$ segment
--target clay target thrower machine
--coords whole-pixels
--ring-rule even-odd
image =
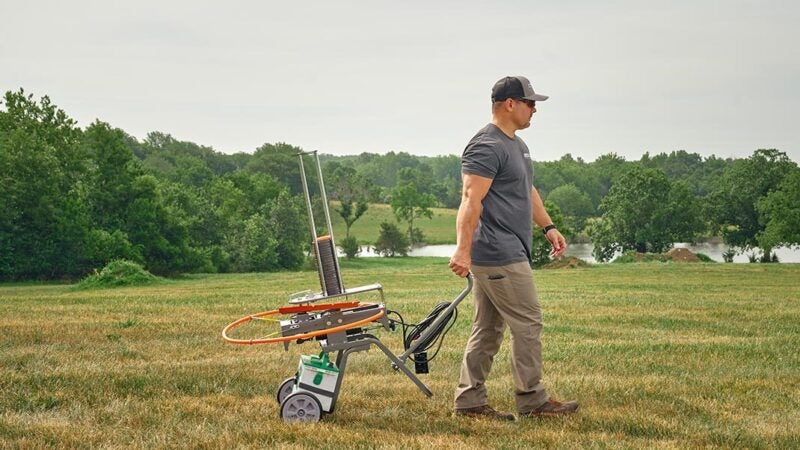
[[[413,360],[416,373],[428,373],[428,365],[441,347],[445,335],[457,319],[457,306],[471,291],[473,283],[471,274],[467,278],[467,286],[450,302],[440,302],[426,318],[417,324],[407,324],[398,312],[386,309],[382,285],[378,283],[347,289],[342,280],[318,152],[299,152],[300,171],[312,238],[312,244],[321,290],[318,294],[308,290],[289,295],[288,306],[246,316],[227,325],[222,332],[223,339],[229,343],[246,345],[273,344],[281,343],[287,351],[292,342],[299,344],[310,341],[318,341],[321,351],[318,355],[301,356],[296,373],[282,382],[278,387],[275,397],[280,406],[280,417],[287,422],[317,422],[324,414],[334,412],[349,357],[352,353],[367,351],[374,345],[384,353],[394,370],[401,372],[417,386],[426,396],[431,397],[434,393],[405,365],[408,358]],[[315,163],[327,234],[318,237],[304,161],[310,155]],[[403,330],[404,353],[396,355],[377,337],[368,331],[372,329],[396,330],[398,324]],[[244,338],[241,334],[255,334],[256,322],[275,328],[271,334],[256,338]],[[380,303],[366,303],[350,299],[366,292],[377,292],[380,296]],[[240,328],[235,338],[229,334],[236,328]]]

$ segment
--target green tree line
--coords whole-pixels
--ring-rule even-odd
[[[298,268],[311,248],[297,155],[301,149],[285,143],[265,144],[250,153],[224,154],[208,147],[175,139],[167,133],[151,132],[141,141],[99,120],[82,129],[46,96],[38,100],[22,90],[5,93],[0,110],[0,280],[77,278],[103,267],[109,260],[123,258],[138,262],[154,273],[271,271]],[[536,185],[569,238],[594,240],[600,260],[619,250],[661,251],[673,241],[692,241],[718,236],[737,248],[761,248],[767,257],[771,248],[800,242],[800,176],[797,165],[781,151],[766,148],[745,159],[704,158],[684,151],[643,156],[639,161],[628,161],[612,153],[589,162],[567,155],[556,161],[534,162]],[[333,212],[343,218],[347,231],[340,243],[358,246],[349,226],[366,212],[370,203],[390,203],[409,243],[424,241],[424,222],[432,206],[456,208],[460,201],[460,157],[456,155],[429,157],[393,152],[341,156],[321,155],[328,196],[335,201]],[[311,192],[317,192],[318,180],[313,170],[306,171]],[[321,208],[321,199],[313,198],[315,218]]]

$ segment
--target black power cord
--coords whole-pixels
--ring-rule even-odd
[[[414,363],[426,365],[436,357],[442,346],[444,338],[454,324],[458,316],[457,308],[455,308],[448,313],[444,320],[441,321],[430,335],[426,337],[424,341],[416,342],[427,329],[436,321],[440,314],[450,306],[451,302],[442,302],[435,306],[429,315],[418,324],[406,323],[401,315],[396,311],[388,311],[387,316],[394,314],[400,320],[396,320],[389,317],[389,321],[395,324],[400,324],[403,331],[403,339],[404,347],[407,351],[413,345],[417,346],[414,352],[415,356]],[[427,352],[435,346],[435,351],[428,357]]]

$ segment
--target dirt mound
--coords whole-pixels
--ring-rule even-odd
[[[666,256],[673,261],[678,262],[701,262],[701,259],[691,251],[685,248],[673,248],[666,253]]]
[[[580,267],[584,267],[589,265],[588,263],[576,257],[561,257],[541,267],[544,269],[560,269],[567,268],[572,269]]]
[[[616,263],[628,263],[651,262],[702,262],[702,259],[686,248],[674,248],[664,254],[658,253],[659,254],[649,253],[627,252],[617,257],[613,262]]]

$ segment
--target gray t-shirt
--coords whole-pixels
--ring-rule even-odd
[[[466,147],[462,156],[462,172],[493,179],[491,187],[482,202],[482,210],[479,223],[474,235],[471,255],[473,264],[481,266],[499,266],[529,260],[532,236],[532,214],[531,195],[533,172],[529,149],[519,136],[511,138],[496,126],[490,123],[476,134]]]

